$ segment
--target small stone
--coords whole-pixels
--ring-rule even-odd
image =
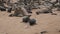
[[[23,22],[27,23],[30,19],[28,16],[24,16],[23,21]]]
[[[9,17],[13,17],[13,14],[10,14]]]
[[[38,15],[41,13],[37,12],[35,13]]]
[[[31,19],[30,18],[29,23],[31,26],[36,24],[36,20],[35,19]]]
[[[60,33],[60,30],[59,31]]]
[[[56,13],[52,13],[52,15],[58,15]]]
[[[47,31],[43,31],[39,33],[42,33],[40,34],[47,33]]]

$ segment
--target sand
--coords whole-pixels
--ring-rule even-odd
[[[33,26],[31,26],[27,23],[23,23],[22,20],[23,17],[11,17],[7,16],[11,13],[7,13],[6,11],[1,12],[0,10],[0,34],[42,34],[39,32],[46,31],[48,32],[43,34],[60,34],[59,29],[60,31],[60,12],[59,11],[55,12],[57,13],[57,15],[45,14],[36,15],[35,12],[35,11],[34,9],[31,17],[31,20],[33,18],[37,20],[36,24],[37,22],[37,24]]]

